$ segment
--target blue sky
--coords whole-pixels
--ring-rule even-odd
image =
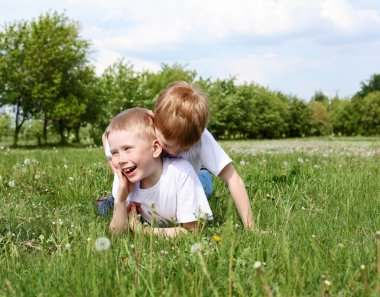
[[[202,77],[226,78],[231,75],[236,77],[238,82],[254,82],[272,89],[295,95],[307,100],[319,89],[331,97],[337,93],[340,97],[352,95],[360,89],[360,82],[368,80],[371,75],[380,72],[380,0],[237,0],[233,1],[217,0],[142,0],[138,1],[124,0],[22,0],[0,0],[0,24],[22,19],[30,20],[47,11],[65,12],[67,16],[79,22],[82,27],[82,36],[92,41],[92,59],[98,74],[122,56],[127,61],[131,61],[137,71],[145,69],[157,71],[162,63],[172,64],[176,62],[187,65],[187,69],[196,70]]]

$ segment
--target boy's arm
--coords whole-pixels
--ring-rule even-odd
[[[114,207],[113,216],[111,222],[109,226],[111,232],[117,234],[124,232],[127,227],[128,214],[126,204],[127,196],[132,192],[135,185],[130,182],[119,169],[115,172],[117,173],[119,180],[119,188],[114,200]]]
[[[137,209],[133,208],[129,214],[129,226],[133,232],[143,232],[148,234],[153,230],[153,235],[158,235],[165,236],[169,238],[173,238],[181,234],[187,233],[188,230],[197,232],[198,228],[198,222],[194,222],[184,223],[179,227],[163,228],[153,227],[155,228],[144,228],[140,222],[140,221],[137,215],[136,210]]]
[[[227,164],[220,173],[219,176],[225,183],[228,187],[235,204],[238,210],[243,223],[246,228],[252,229],[254,226],[254,222],[252,218],[252,214],[251,207],[247,192],[243,181],[231,163]]]

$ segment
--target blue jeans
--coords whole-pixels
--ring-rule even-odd
[[[209,199],[212,193],[213,189],[213,178],[211,174],[207,169],[203,168],[201,168],[199,175],[198,175],[205,193],[205,194],[208,200]],[[114,206],[114,198],[112,194],[111,195],[107,197],[108,198],[102,200],[98,200],[96,203],[98,208],[98,212],[100,215],[104,215],[104,216],[112,213]]]
[[[213,178],[211,174],[207,169],[203,168],[202,167],[199,174],[199,178],[201,182],[203,188],[207,198],[208,199],[210,198],[213,190]]]

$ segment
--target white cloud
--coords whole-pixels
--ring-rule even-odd
[[[105,48],[99,48],[99,52],[96,59],[93,63],[95,64],[96,74],[100,76],[106,68],[114,63],[118,60],[123,59],[127,62],[130,61],[133,66],[135,71],[140,72],[147,70],[149,71],[156,72],[161,69],[160,65],[152,62],[134,57],[129,57],[125,58],[123,55],[116,51],[112,51]]]

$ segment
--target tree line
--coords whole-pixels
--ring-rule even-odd
[[[199,76],[195,70],[188,70],[185,65],[178,64],[170,65],[163,64],[158,72],[145,71],[137,72],[131,63],[120,59],[105,69],[101,76],[97,75],[89,58],[91,53],[91,42],[82,38],[80,24],[70,19],[64,14],[54,12],[44,14],[31,21],[16,21],[10,24],[4,24],[0,33],[0,105],[4,112],[0,116],[0,137],[13,134],[13,144],[17,146],[20,133],[33,134],[39,144],[48,143],[48,136],[53,134],[58,136],[61,143],[80,142],[80,130],[85,127],[94,142],[99,143],[103,131],[111,118],[123,109],[137,106],[153,109],[156,97],[170,82],[181,80],[191,82],[199,87],[208,95],[211,108],[211,116],[208,127],[212,134],[219,139],[299,137],[329,135],[380,135],[380,74],[374,74],[365,82],[361,82],[360,90],[350,98],[328,97],[320,91],[316,91],[313,97],[306,101],[299,97],[272,90],[254,83],[237,84],[234,77],[213,80]]]

